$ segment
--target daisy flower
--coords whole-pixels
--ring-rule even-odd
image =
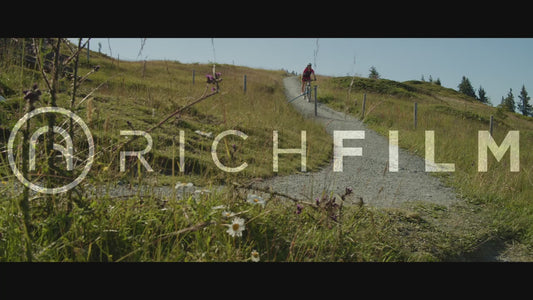
[[[179,189],[185,187],[186,184],[185,183],[177,182],[175,186],[175,189]]]
[[[226,205],[220,205],[212,207],[213,210],[224,209],[226,208]]]
[[[242,232],[245,230],[244,219],[237,217],[235,217],[232,222],[232,224],[228,225],[229,227],[227,231],[227,233],[231,235],[232,236],[236,236],[240,237],[242,236]]]
[[[227,218],[229,218],[235,216],[236,214],[230,211],[223,211],[222,213],[222,217]]]
[[[266,201],[261,197],[257,195],[253,194],[249,194],[247,197],[247,202],[254,204],[260,204],[264,207],[266,205]]]
[[[254,249],[253,251],[252,249],[251,256],[251,260],[254,262],[259,262],[260,260],[259,252],[258,252]]]

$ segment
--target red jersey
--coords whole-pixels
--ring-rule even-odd
[[[311,74],[314,74],[314,70],[310,67],[306,67],[303,72],[302,74],[303,74],[302,76],[302,80],[306,81],[310,80],[311,76]]]

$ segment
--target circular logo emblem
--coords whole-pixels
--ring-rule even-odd
[[[24,115],[15,125],[10,135],[7,147],[9,164],[18,180],[26,186],[36,192],[48,194],[52,194],[63,193],[75,187],[85,178],[93,163],[94,159],[94,142],[90,130],[80,117],[70,111],[63,108],[55,107],[43,107],[34,110]],[[68,184],[60,187],[53,188],[43,187],[35,184],[26,179],[16,166],[13,153],[13,145],[17,133],[24,124],[30,119],[37,115],[45,113],[58,113],[67,116],[76,122],[83,130],[87,138],[89,148],[89,152],[87,162],[79,176],[75,180]],[[62,134],[69,143],[67,143],[67,148],[54,144],[54,150],[61,150],[62,154],[68,159],[72,160],[72,154],[73,150],[71,138],[65,130],[59,127],[54,126],[53,130]],[[35,142],[39,135],[47,131],[48,127],[43,127],[34,133],[30,141],[30,167],[34,163],[35,157],[31,157],[36,151],[31,151],[32,141]],[[72,165],[72,161],[66,165]]]

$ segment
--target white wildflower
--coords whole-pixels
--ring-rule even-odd
[[[263,206],[263,208],[266,204],[266,201],[261,197],[257,195],[253,194],[249,194],[247,197],[247,202],[254,204],[259,204]]]
[[[251,260],[254,262],[259,262],[260,260],[259,252],[254,249],[253,251],[252,249],[251,256]]]
[[[213,210],[224,209],[226,208],[226,205],[220,205],[212,207]]]
[[[228,225],[229,227],[227,231],[227,233],[234,237],[237,236],[237,237],[241,237],[242,235],[242,233],[245,229],[244,219],[237,217],[235,217],[232,222],[233,223]]]
[[[235,216],[236,214],[230,211],[223,211],[222,213],[222,217],[227,218],[229,218]]]

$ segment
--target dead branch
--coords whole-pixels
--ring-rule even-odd
[[[206,99],[219,93],[219,87],[218,83],[223,80],[220,77],[220,73],[216,73],[214,64],[212,71],[214,75],[212,76],[208,76],[208,84],[205,89],[203,95],[198,98],[192,102],[184,106],[179,108],[160,121],[159,123],[148,129],[144,132],[149,133],[158,128],[168,121],[168,120],[184,111],[185,110],[205,100]],[[114,152],[120,149],[140,137],[140,135],[135,135],[130,139],[129,139],[118,146],[112,151]],[[206,95],[209,85],[209,84],[213,84],[217,87],[214,87],[212,92]]]
[[[37,64],[41,72],[47,86],[49,90],[52,90],[52,86],[45,72],[41,59],[40,47],[37,46],[37,42],[35,38],[32,38],[34,50],[37,62]]]
[[[89,93],[81,100],[80,101],[76,106],[76,108],[80,108],[78,107],[86,100],[97,90],[105,84],[109,82],[109,80],[110,80],[117,76],[122,75],[124,75],[121,73],[116,75],[115,75],[109,78],[105,81],[103,82],[95,88]]]
[[[67,65],[73,59],[78,56],[79,53],[84,49],[88,42],[89,42],[90,38],[80,47],[79,46],[76,52],[75,52],[68,58],[63,62],[63,65]],[[70,49],[70,44],[69,47]],[[72,52],[72,49],[71,50]]]
[[[93,69],[86,74],[82,77],[79,80],[78,85],[79,85],[85,81],[88,77],[89,76],[94,73],[98,71],[100,68],[100,66],[98,65],[96,66],[94,66]]]
[[[253,186],[253,182],[245,185],[246,184],[241,184],[236,182],[232,182],[233,185],[237,188],[260,191],[271,195],[272,196],[277,196],[286,198],[293,201],[293,202],[305,204],[314,207],[318,207],[314,203],[298,199],[286,194],[271,190],[270,188],[266,188],[256,187]]]

